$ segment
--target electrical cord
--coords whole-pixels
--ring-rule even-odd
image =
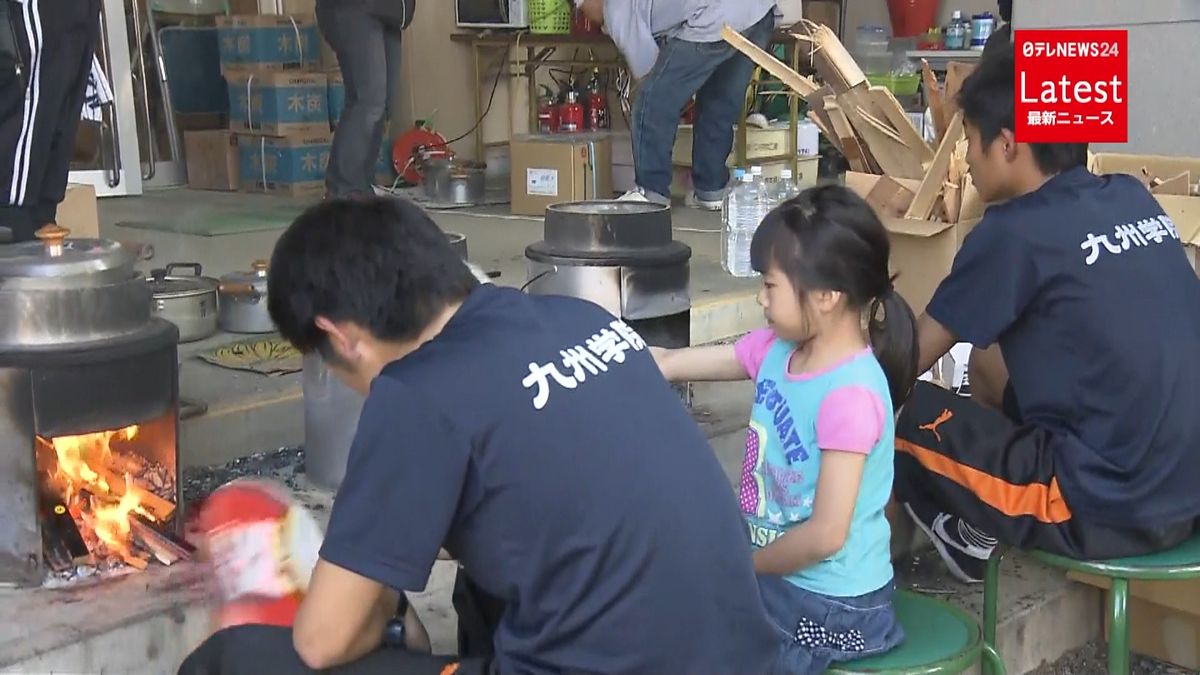
[[[508,67],[508,57],[507,52],[504,58],[497,68],[497,72],[492,85],[487,105],[482,113],[469,130],[451,140],[446,141],[445,145],[449,145],[466,138],[476,131],[490,112],[492,108],[500,80],[504,73]]]

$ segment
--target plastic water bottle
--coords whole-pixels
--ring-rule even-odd
[[[741,184],[742,178],[746,173],[745,169],[739,167],[734,169],[730,183],[726,187],[725,193],[722,200],[721,218],[722,228],[725,229],[729,220],[729,207],[731,199],[735,190]],[[723,236],[721,244],[721,260],[725,261],[725,249],[726,241]]]
[[[786,168],[781,170],[779,178],[775,185],[775,193],[772,197],[772,201],[774,205],[778,205],[789,200],[799,194],[799,188],[793,177],[791,169]]]
[[[766,202],[762,189],[755,181],[753,173],[743,175],[741,184],[735,188],[731,196],[726,225],[724,229],[723,266],[733,277],[751,277],[756,275],[750,263],[750,247],[752,239],[764,213],[762,209]]]

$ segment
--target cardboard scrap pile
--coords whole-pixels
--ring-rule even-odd
[[[726,26],[722,38],[808,101],[809,117],[851,164],[845,183],[869,201],[888,227],[893,239],[893,266],[900,275],[896,287],[918,313],[924,308],[937,284],[946,273],[963,236],[982,215],[984,205],[973,186],[967,170],[966,145],[961,116],[954,105],[955,94],[974,65],[951,63],[944,94],[929,100],[938,140],[935,148],[928,144],[890,90],[871,83],[830,27],[805,20],[794,27],[793,38],[811,45],[814,66],[824,85],[803,76]],[[937,92],[937,87],[928,85],[933,76],[926,66],[927,89]]]

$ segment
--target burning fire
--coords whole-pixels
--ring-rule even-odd
[[[146,504],[154,496],[136,484],[129,471],[136,469],[136,460],[113,451],[113,442],[131,441],[138,436],[139,426],[132,425],[120,429],[86,434],[40,439],[43,445],[53,449],[53,465],[48,470],[48,483],[67,507],[85,538],[88,530],[109,550],[129,562],[133,555],[131,514],[136,514],[154,523],[161,519]]]

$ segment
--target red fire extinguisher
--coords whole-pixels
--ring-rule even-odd
[[[589,128],[593,130],[605,130],[610,128],[610,123],[607,105],[607,97],[600,81],[599,68],[594,68],[591,80],[589,84],[588,96]]]
[[[578,92],[571,90],[567,92],[567,98],[562,107],[560,128],[562,132],[571,133],[584,131],[585,127],[585,119],[583,106],[579,101]]]
[[[553,92],[549,87],[542,85],[543,93],[539,100],[538,113],[538,118],[539,132],[545,134],[558,133],[560,126],[560,108],[557,104]]]

